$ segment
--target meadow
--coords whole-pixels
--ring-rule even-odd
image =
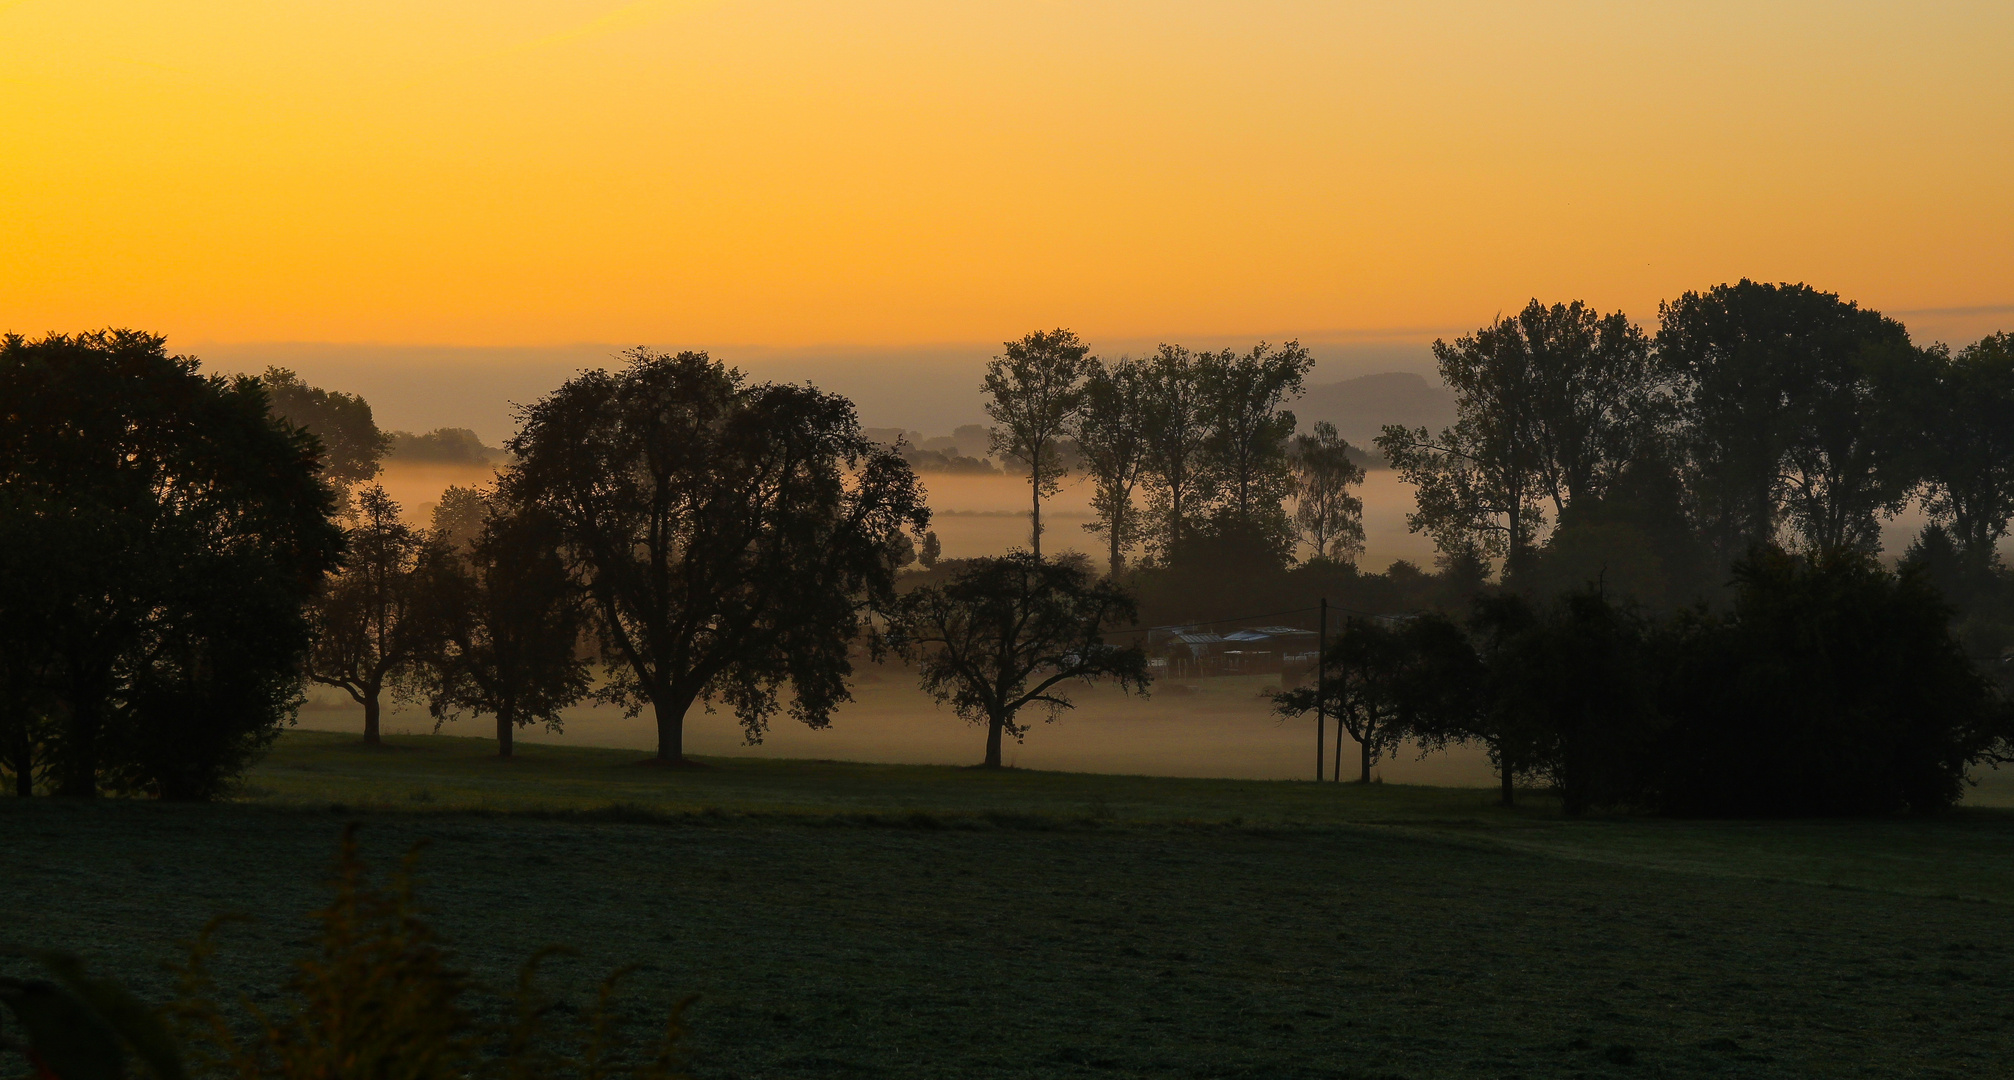
[[[641,766],[634,751],[527,744],[507,763],[483,740],[411,735],[368,750],[347,734],[289,732],[250,776],[237,802],[204,806],[0,800],[11,888],[0,899],[4,937],[74,949],[157,996],[169,985],[159,966],[213,914],[236,909],[254,917],[224,931],[224,989],[267,997],[301,947],[340,826],[359,820],[369,854],[382,867],[422,839],[420,898],[473,972],[498,985],[540,944],[569,944],[579,955],[553,968],[557,985],[579,996],[591,975],[627,963],[639,1009],[696,991],[692,1066],[697,1077],[1125,1077],[1982,1076],[2000,1073],[2014,1048],[2014,812],[1978,807],[1927,820],[1728,822],[1561,818],[1542,797],[1502,811],[1484,789],[1344,785],[728,758],[688,771]]]

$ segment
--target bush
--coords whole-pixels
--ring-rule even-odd
[[[1846,553],[1809,558],[1763,549],[1737,565],[1735,606],[1728,616],[1686,616],[1671,632],[1661,694],[1662,736],[1652,754],[1651,799],[1664,811],[1685,814],[1757,816],[1921,812],[1947,808],[1962,796],[1968,767],[2003,754],[2008,745],[2007,709],[1952,633],[1950,608],[1918,573],[1890,574],[1868,556]]]

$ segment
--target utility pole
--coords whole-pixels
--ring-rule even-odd
[[[1317,725],[1316,770],[1316,782],[1322,782],[1324,769],[1325,701],[1323,693],[1324,687],[1326,636],[1328,605],[1325,597],[1320,602],[1317,658],[1317,669],[1315,675]],[[1337,740],[1340,749],[1340,733]]]

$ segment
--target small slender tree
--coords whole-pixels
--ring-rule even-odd
[[[375,482],[358,493],[355,523],[347,529],[348,562],[316,603],[313,613],[315,632],[308,668],[311,680],[343,690],[364,709],[363,742],[374,745],[381,743],[381,714],[386,693],[403,698],[417,692],[416,680],[440,644],[442,625],[432,601],[441,594],[427,580],[448,556],[444,549],[431,550],[426,536],[400,519],[400,506]]]
[[[441,613],[445,647],[428,669],[429,710],[437,720],[455,719],[462,711],[495,719],[499,757],[512,758],[514,730],[538,722],[554,732],[561,730],[561,711],[585,698],[591,690],[589,665],[580,648],[589,625],[587,608],[562,556],[563,537],[557,523],[536,507],[513,507],[485,498],[485,513],[466,559],[452,558],[430,581],[437,594],[432,606]]]
[[[1038,331],[1006,344],[1004,354],[990,361],[982,388],[988,396],[986,411],[996,424],[990,446],[995,453],[1025,464],[1031,487],[1031,551],[1041,555],[1041,499],[1058,491],[1063,469],[1058,443],[1069,431],[1083,394],[1083,383],[1094,362],[1087,347],[1069,329]]]
[[[1145,655],[1138,646],[1119,646],[1105,641],[1106,630],[1135,619],[1137,609],[1131,596],[1113,581],[1095,581],[1078,560],[1046,561],[1030,553],[974,560],[945,584],[919,587],[904,595],[894,613],[892,632],[895,640],[918,662],[922,688],[969,722],[987,727],[984,768],[1001,768],[1003,737],[1022,739],[1029,728],[1020,715],[1029,705],[1042,707],[1050,720],[1073,705],[1062,689],[1067,682],[1112,679],[1123,689],[1145,692],[1149,681]]]
[[[1340,436],[1333,423],[1318,421],[1312,433],[1296,436],[1290,452],[1294,478],[1294,523],[1301,537],[1313,550],[1313,557],[1353,563],[1363,550],[1365,536],[1362,521],[1363,501],[1351,489],[1365,481],[1366,471],[1351,458],[1351,445]]]
[[[1107,540],[1109,575],[1116,578],[1125,568],[1125,552],[1140,539],[1142,529],[1134,500],[1148,467],[1147,413],[1150,384],[1146,365],[1128,357],[1108,366],[1092,360],[1074,430],[1086,467],[1094,482],[1093,508],[1097,519],[1084,527]]]

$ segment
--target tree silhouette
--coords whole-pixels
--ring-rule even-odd
[[[2002,333],[1984,338],[1953,356],[1940,346],[1927,350],[1922,378],[1911,383],[1905,406],[1913,471],[1923,477],[1927,508],[1933,520],[1946,525],[1964,561],[1979,567],[1992,566],[1997,548],[2014,520],[2014,334]]]
[[[1662,375],[1676,390],[1677,439],[1699,517],[1719,566],[1727,566],[1753,547],[1775,543],[1786,500],[1794,494],[1798,524],[1809,546],[1824,549],[1867,544],[1875,511],[1888,501],[1864,362],[1870,349],[1908,349],[1907,334],[1900,324],[1805,285],[1760,284],[1745,279],[1661,305],[1655,355]]]
[[[1314,363],[1307,350],[1292,340],[1277,349],[1262,343],[1243,356],[1229,349],[1201,356],[1208,429],[1205,451],[1220,482],[1227,515],[1239,530],[1275,538],[1283,546],[1290,546],[1292,532],[1284,508],[1291,484],[1288,447],[1296,425],[1295,415],[1282,406],[1302,393],[1304,378]]]
[[[90,796],[101,786],[180,799],[208,797],[270,736],[293,704],[308,629],[301,608],[341,552],[341,535],[328,519],[333,496],[318,477],[318,449],[307,435],[270,417],[265,392],[255,379],[202,376],[196,359],[167,355],[164,338],[127,329],[72,335],[0,337],[0,535],[9,548],[3,634],[30,648],[6,662],[8,680],[19,694],[0,717],[18,770],[50,776],[59,795]]]
[[[1636,609],[1611,603],[1598,584],[1572,590],[1537,608],[1515,593],[1480,601],[1472,624],[1483,644],[1485,706],[1470,713],[1469,735],[1486,746],[1499,771],[1503,805],[1512,805],[1516,776],[1534,776],[1548,781],[1568,814],[1577,815],[1596,805],[1627,803],[1642,790],[1656,673],[1650,629]]]
[[[655,712],[660,763],[681,764],[685,715],[695,702],[720,698],[732,705],[751,741],[759,740],[786,680],[792,685],[791,716],[823,728],[835,706],[848,698],[849,646],[857,639],[863,606],[888,602],[894,585],[890,538],[903,530],[921,534],[929,518],[915,475],[895,451],[863,437],[851,402],[804,385],[746,385],[740,373],[694,351],[673,356],[637,349],[620,372],[587,371],[521,412],[522,428],[508,446],[519,461],[499,481],[511,504],[539,509],[557,523],[571,569],[590,598],[609,676],[604,697]]]
[[[996,423],[991,445],[993,452],[1026,464],[1031,487],[1031,551],[1041,555],[1041,500],[1059,490],[1063,469],[1057,442],[1068,432],[1083,394],[1083,381],[1095,361],[1073,332],[1061,328],[1051,331],[1038,331],[1006,344],[1004,355],[995,357],[988,365],[982,389],[988,394],[987,413]]]
[[[1143,480],[1149,464],[1147,430],[1149,375],[1145,363],[1126,358],[1108,366],[1092,360],[1074,430],[1085,464],[1096,486],[1092,502],[1097,519],[1085,528],[1103,534],[1107,540],[1109,574],[1116,578],[1125,567],[1125,551],[1140,539],[1142,529],[1134,503],[1135,492]]]
[[[1350,490],[1364,481],[1366,473],[1350,456],[1351,447],[1328,421],[1317,421],[1311,435],[1298,435],[1292,444],[1290,461],[1293,469],[1295,509],[1293,519],[1302,539],[1313,549],[1313,558],[1353,562],[1363,550],[1362,498]]]
[[[1031,554],[1018,553],[999,558],[974,560],[944,584],[921,586],[903,595],[893,615],[893,636],[918,661],[922,688],[967,720],[987,727],[984,767],[1001,768],[1003,736],[1021,739],[1029,728],[1019,716],[1031,704],[1045,708],[1050,719],[1073,704],[1063,692],[1064,683],[1113,679],[1124,689],[1144,691],[1148,683],[1145,654],[1136,646],[1122,647],[1105,641],[1106,629],[1132,620],[1137,612],[1131,596],[1113,581],[1096,581],[1076,560],[1046,561]]]
[[[437,592],[430,606],[440,612],[445,647],[427,672],[429,709],[437,719],[453,719],[462,711],[495,718],[499,757],[512,757],[514,729],[536,722],[558,732],[561,710],[584,699],[592,688],[588,663],[580,654],[580,645],[589,625],[584,600],[572,579],[562,554],[563,537],[557,523],[537,507],[513,507],[493,498],[484,500],[485,511],[466,558],[449,558],[427,584]]]
[[[1506,575],[1522,574],[1546,519],[1540,502],[1551,501],[1556,515],[1576,498],[1597,494],[1597,483],[1631,459],[1634,445],[1646,436],[1657,403],[1644,337],[1621,313],[1602,317],[1578,302],[1546,306],[1534,299],[1517,317],[1501,319],[1452,345],[1438,340],[1433,344],[1442,378],[1457,394],[1457,423],[1438,434],[1388,425],[1376,443],[1401,476],[1416,487],[1417,511],[1408,516],[1409,528],[1429,533],[1445,551],[1472,549],[1503,558]]]
[[[1446,731],[1461,724],[1460,715],[1470,707],[1473,655],[1459,628],[1440,614],[1425,614],[1394,619],[1352,615],[1324,650],[1324,666],[1315,684],[1272,695],[1280,715],[1306,715],[1322,700],[1327,712],[1359,745],[1360,783],[1370,783],[1372,769],[1383,756],[1414,735]]]
[[[1146,481],[1157,529],[1154,547],[1163,560],[1182,545],[1188,528],[1214,498],[1217,480],[1208,455],[1211,405],[1203,361],[1184,347],[1163,344],[1146,364],[1145,435],[1149,451]]]
[[[268,396],[271,412],[315,437],[322,445],[322,474],[345,493],[353,485],[372,478],[381,471],[380,460],[392,444],[391,436],[381,431],[375,423],[371,407],[361,396],[307,386],[293,370],[270,366],[259,379]]]
[[[386,690],[401,698],[415,694],[425,664],[438,654],[443,628],[439,612],[431,603],[441,593],[428,579],[451,557],[443,545],[430,546],[424,534],[401,521],[399,505],[375,482],[358,493],[354,524],[346,530],[348,549],[346,565],[314,607],[315,642],[308,661],[311,680],[343,690],[364,708],[363,742],[373,745],[381,743],[381,713]]]

